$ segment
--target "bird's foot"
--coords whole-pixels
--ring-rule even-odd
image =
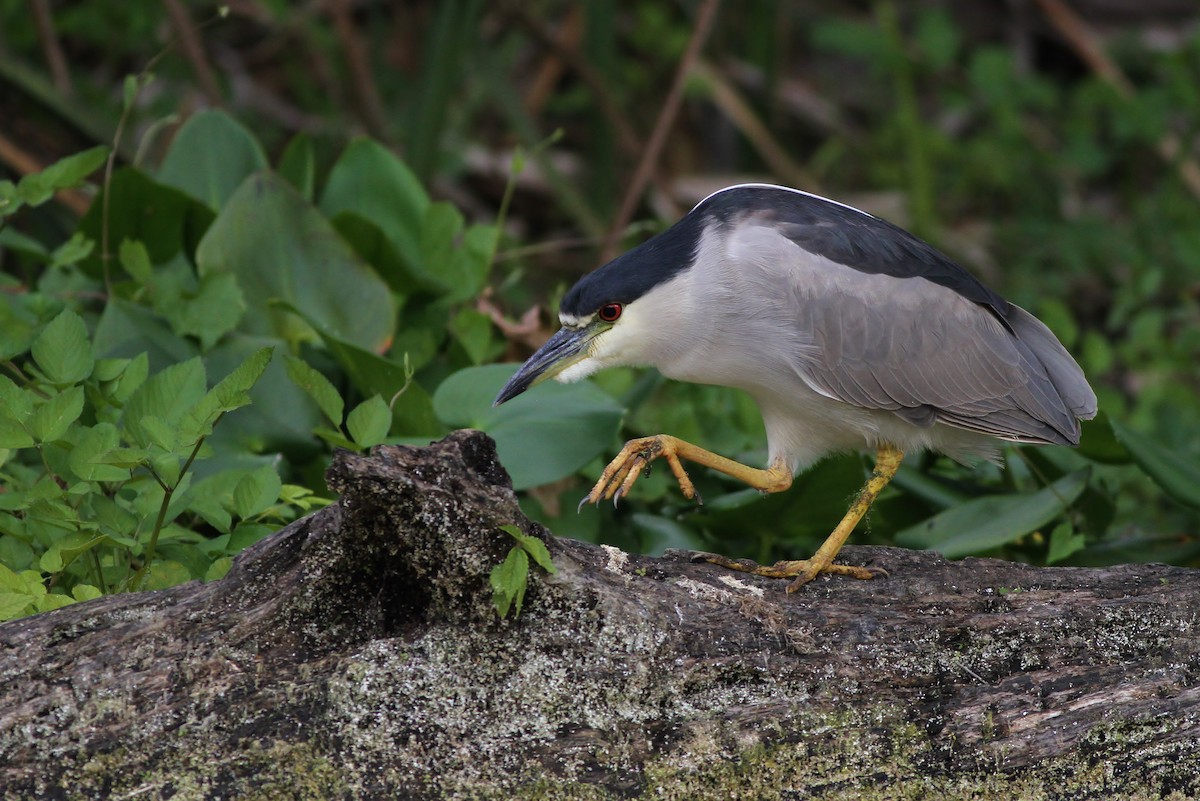
[[[820,574],[841,575],[863,580],[868,580],[889,575],[881,568],[843,565],[817,559],[795,560],[784,560],[768,566],[758,564],[748,559],[734,559],[717,554],[698,552],[693,554],[692,561],[704,561],[735,570],[773,578],[793,578],[786,588],[787,593],[793,593]]]
[[[599,480],[581,502],[580,507],[587,503],[598,503],[602,500],[612,499],[615,504],[628,493],[653,461],[661,457],[665,459],[678,482],[682,493],[687,498],[702,502],[678,455],[675,438],[666,434],[630,440],[604,470]]]

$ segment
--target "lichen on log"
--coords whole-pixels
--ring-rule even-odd
[[[426,448],[379,447],[368,456],[339,453],[328,475],[340,502],[283,529],[241,554],[224,580],[155,592],[110,596],[0,626],[0,791],[4,798],[781,798],[1192,798],[1200,794],[1200,571],[1157,565],[1130,565],[1104,569],[1040,568],[980,558],[951,562],[929,552],[850,546],[843,560],[888,568],[890,579],[865,582],[823,577],[790,596],[781,582],[694,563],[684,553],[651,558],[553,536],[522,514],[489,438],[464,430]],[[558,571],[552,576],[533,569],[521,616],[500,621],[492,605],[488,576],[513,544],[506,523],[547,542]]]

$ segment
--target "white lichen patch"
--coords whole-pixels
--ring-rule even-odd
[[[729,603],[735,600],[733,593],[703,582],[699,582],[689,578],[681,578],[675,584],[684,589],[695,599],[723,603]]]
[[[629,554],[616,547],[606,544],[600,546],[606,556],[606,561],[604,566],[605,570],[612,572],[620,573],[624,572],[629,560]]]
[[[721,575],[718,579],[722,583],[736,590],[752,595],[757,598],[764,598],[764,590],[760,587],[752,586],[733,576],[727,575]]]

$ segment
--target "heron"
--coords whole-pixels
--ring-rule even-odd
[[[766,494],[788,490],[796,475],[833,452],[874,452],[874,470],[840,522],[811,558],[764,565],[707,553],[701,558],[727,568],[791,580],[785,589],[791,593],[823,573],[871,580],[885,570],[834,563],[835,556],[907,455],[931,450],[963,463],[998,458],[1000,442],[1079,445],[1082,421],[1096,416],[1097,399],[1080,366],[1046,325],[1024,309],[1009,302],[943,253],[896,225],[851,206],[796,189],[766,184],[740,184],[714,192],[667,229],[581,278],[561,299],[560,329],[520,367],[495,398],[497,406],[549,378],[571,383],[613,366],[650,366],[672,380],[737,388],[749,394],[762,414],[768,448],[766,468],[746,465],[665,433],[627,441],[583,500],[593,504],[626,496],[652,461],[664,458],[686,499],[699,498],[683,461],[716,470]]]

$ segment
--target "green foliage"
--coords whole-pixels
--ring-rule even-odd
[[[683,502],[669,472],[658,465],[617,508],[574,509],[623,438],[665,431],[751,464],[764,462],[762,421],[749,398],[732,390],[670,383],[651,373],[614,369],[576,386],[549,382],[496,410],[490,404],[520,353],[493,321],[494,308],[521,310],[559,294],[594,254],[519,248],[497,254],[509,201],[524,215],[511,227],[541,248],[565,229],[599,239],[621,198],[626,145],[589,84],[603,84],[635,132],[649,132],[665,86],[690,35],[688,14],[651,3],[586,8],[578,54],[592,67],[589,81],[563,80],[537,117],[510,68],[527,57],[527,33],[474,2],[436,7],[419,61],[380,87],[386,119],[363,126],[400,147],[363,137],[343,143],[317,126],[287,140],[268,123],[211,110],[193,115],[168,140],[160,136],[188,78],[184,60],[168,58],[121,86],[76,85],[103,104],[99,123],[67,102],[57,112],[81,131],[103,131],[117,120],[147,134],[139,143],[113,142],[120,161],[80,224],[64,223],[47,203],[57,190],[80,186],[111,152],[95,147],[18,181],[0,181],[0,406],[0,613],[20,614],[123,589],[222,576],[236,551],[322,501],[314,492],[333,446],[361,450],[387,441],[424,442],[464,425],[491,433],[527,511],[557,532],[647,551],[691,546],[765,560],[809,555],[844,511],[870,467],[859,455],[834,456],[799,477],[789,492],[765,498],[705,469],[692,471],[705,506]],[[835,197],[855,188],[890,191],[904,201],[897,221],[933,239],[1047,322],[1080,359],[1107,413],[1085,425],[1081,448],[1006,448],[1004,466],[963,467],[934,457],[909,458],[855,539],[1070,565],[1138,559],[1195,562],[1200,454],[1200,305],[1200,207],[1183,180],[1182,154],[1199,129],[1200,40],[1134,58],[1136,90],[1126,97],[1095,77],[1042,72],[958,26],[945,11],[877,2],[874,16],[799,11],[776,4],[724,16],[710,43],[709,63],[749,66],[730,81],[776,134]],[[98,75],[145,57],[162,12],[85,5],[55,11],[58,30],[75,42],[104,44],[120,29],[126,47]],[[537,167],[533,192],[509,182],[495,224],[470,223],[457,207],[428,193],[493,201],[476,186],[492,180],[472,164],[496,128],[514,170]],[[781,100],[796,35],[818,51],[804,82],[835,107],[818,135]],[[697,103],[674,129],[682,144],[666,169],[673,175],[713,140],[707,82],[689,89]],[[323,84],[292,60],[280,71],[290,102],[330,122],[346,116]],[[517,543],[493,577],[498,612],[520,609],[532,547]],[[754,146],[721,151],[731,170],[763,170]],[[8,47],[31,52],[39,43],[27,23],[5,27]],[[336,65],[335,38],[319,34],[305,42]],[[557,157],[572,149],[583,169],[564,177]],[[1184,144],[1177,159],[1160,157],[1168,134]],[[7,19],[26,20],[25,7],[10,1]]]
[[[500,525],[501,530],[511,535],[518,542],[509,551],[504,561],[490,572],[489,581],[493,591],[493,602],[500,619],[507,617],[509,610],[513,611],[514,618],[519,616],[527,586],[530,558],[547,573],[553,574],[557,572],[546,546],[540,539],[523,533],[516,525]]]
[[[274,470],[231,470],[222,475],[238,483],[227,504],[205,491],[204,481],[193,485],[193,465],[212,454],[203,445],[222,416],[249,403],[249,391],[261,377],[271,356],[270,348],[258,351],[209,390],[199,357],[150,374],[145,353],[133,358],[97,358],[83,318],[66,308],[43,325],[26,352],[13,353],[6,363],[18,382],[0,374],[0,471],[5,490],[0,496],[0,618],[6,619],[126,589],[153,588],[208,575],[216,561],[233,553],[228,542],[247,543],[248,532],[260,530],[264,512],[279,498],[281,487]],[[226,541],[209,541],[195,528],[198,519],[216,527]]]

